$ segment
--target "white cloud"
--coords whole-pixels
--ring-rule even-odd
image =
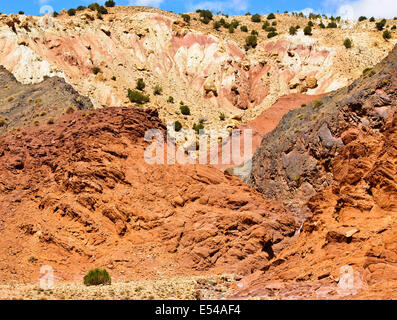
[[[335,14],[344,18],[355,19],[361,16],[384,18],[393,18],[397,16],[397,0],[325,0],[324,3],[324,7],[329,8],[333,7],[335,9],[332,10]]]
[[[155,7],[159,7],[163,2],[163,0],[130,0],[129,3],[130,5],[135,6],[144,6]]]
[[[248,7],[248,0],[228,0],[230,1],[224,0],[226,1],[203,1],[196,3],[194,3],[190,2],[187,6],[188,11],[194,11],[198,9],[204,9],[216,11],[220,11],[229,10],[239,12],[246,11]]]

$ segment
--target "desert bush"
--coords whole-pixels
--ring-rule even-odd
[[[253,35],[257,36],[259,34],[258,31],[254,30],[252,30],[251,33],[251,35]]]
[[[326,28],[326,27],[322,21],[321,21],[319,25],[320,28],[322,29]]]
[[[261,16],[259,14],[255,14],[251,16],[251,21],[257,23],[261,22]]]
[[[270,26],[270,23],[267,21],[265,21],[262,26],[262,29],[265,30]]]
[[[136,84],[136,89],[142,91],[145,89],[146,85],[143,79],[141,78],[139,78]]]
[[[396,28],[396,25],[393,25],[391,28],[391,30],[396,30],[397,26]]]
[[[162,87],[158,85],[156,85],[153,90],[153,94],[156,95],[161,95],[163,91]]]
[[[257,45],[257,36],[253,35],[251,35],[247,37],[245,41],[246,41],[246,46],[249,47],[255,48]]]
[[[304,34],[306,35],[310,35],[308,36],[312,35],[312,30],[311,25],[310,27],[309,25],[304,28]]]
[[[182,14],[181,16],[183,20],[187,23],[190,23],[191,19],[191,16],[187,14]]]
[[[229,33],[234,33],[235,31],[235,29],[231,24],[228,29]]]
[[[70,8],[67,12],[69,16],[75,16],[76,14],[76,9],[71,8],[71,10]]]
[[[269,32],[275,32],[278,30],[274,27],[270,27],[270,26],[266,28],[266,31]]]
[[[24,15],[24,11],[19,11],[19,13],[17,14]]]
[[[174,103],[174,98],[171,96],[170,95],[167,101],[169,103]]]
[[[115,1],[111,0],[109,0],[105,2],[105,6],[108,7],[114,7],[115,5]]]
[[[391,39],[391,32],[389,30],[385,30],[382,35],[385,40],[387,40]]]
[[[289,28],[289,34],[292,35],[296,35],[297,31],[296,27],[292,26]]]
[[[223,24],[219,21],[214,21],[213,23],[213,27],[215,30],[219,30],[222,25]]]
[[[78,11],[82,11],[86,9],[88,9],[84,6],[78,6],[76,10]]]
[[[111,283],[111,278],[109,274],[105,269],[101,269],[97,268],[97,269],[90,270],[87,275],[83,278],[84,285],[89,286],[106,285],[110,285]]]
[[[278,35],[279,34],[275,31],[272,31],[268,33],[267,38],[269,38],[269,39]]]
[[[375,18],[373,17],[371,17],[369,21],[371,22],[375,22]]]
[[[247,26],[241,26],[240,29],[242,32],[248,32],[248,30]]]
[[[277,26],[277,21],[273,21],[272,24],[272,26]]]
[[[366,76],[370,77],[374,75],[375,75],[376,71],[372,68],[365,68],[363,71],[363,76],[368,77]]]
[[[276,18],[274,14],[272,13],[270,13],[267,17],[268,20],[271,20]]]
[[[337,28],[338,27],[336,23],[334,22],[330,22],[329,24],[328,22],[327,28]]]
[[[47,124],[51,125],[54,124],[54,119],[53,118],[49,118],[47,122]]]
[[[96,75],[101,72],[101,69],[98,67],[93,67],[92,70],[92,72]]]
[[[181,110],[182,115],[189,115],[191,114],[190,109],[189,107],[185,105],[181,105],[180,108],[180,112]]]
[[[196,133],[199,133],[201,129],[202,131],[204,128],[204,127],[202,123],[196,124],[196,122],[193,126],[193,131],[194,129]]]
[[[223,121],[225,120],[225,114],[224,113],[220,113],[219,118],[222,122]]]
[[[116,79],[116,76],[112,76],[111,80],[116,81],[117,77]]]
[[[358,19],[359,22],[360,20],[360,22],[365,20],[368,19],[364,16],[360,16]]]
[[[382,31],[383,30],[385,26],[387,21],[384,19],[380,20],[382,21],[376,23],[375,25],[377,30],[380,31]]]
[[[343,43],[346,49],[350,49],[352,47],[352,43],[351,39],[347,38],[343,41],[345,42]]]
[[[143,104],[149,102],[150,100],[149,96],[145,95],[138,91],[134,90],[128,89],[128,97],[131,102],[139,104]]]
[[[100,6],[98,3],[93,3],[89,5],[88,8],[92,11],[97,11]]]
[[[178,132],[182,129],[182,125],[179,121],[175,121],[174,126],[175,131]]]

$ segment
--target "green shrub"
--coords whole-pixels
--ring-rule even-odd
[[[304,28],[304,34],[306,35],[310,35],[308,36],[312,35],[312,30],[311,25],[310,27],[309,25]]]
[[[272,26],[277,26],[277,21],[273,21],[272,24]]]
[[[270,23],[267,21],[266,20],[262,26],[262,29],[265,30],[270,26]]]
[[[108,10],[103,6],[99,6],[97,9],[98,13],[103,14],[108,14]]]
[[[111,80],[116,81],[117,77],[116,79],[116,76],[112,76]]]
[[[251,16],[251,21],[257,23],[261,22],[261,16],[259,14],[255,14]]]
[[[247,48],[248,47],[250,47],[255,48],[257,45],[257,36],[253,35],[251,35],[247,37],[245,41],[246,41]]]
[[[308,26],[309,26],[313,27],[314,25],[312,21],[311,20],[308,22]]]
[[[348,49],[350,49],[352,47],[352,43],[351,39],[347,38],[344,40],[344,46]]]
[[[296,35],[297,31],[296,27],[292,26],[289,28],[289,34],[292,35]]]
[[[182,14],[181,16],[183,20],[187,23],[190,23],[191,19],[191,16],[187,14]]]
[[[128,97],[131,102],[139,104],[143,104],[149,102],[150,100],[149,96],[145,95],[138,91],[134,90],[128,89]]]
[[[89,286],[106,285],[110,285],[111,283],[111,278],[109,274],[105,269],[101,269],[97,268],[98,269],[90,270],[88,273],[84,278],[83,281],[84,281],[84,285]]]
[[[367,68],[363,70],[363,76],[365,77],[369,76],[368,77],[374,76],[372,75],[375,75],[376,71],[372,68]]]
[[[78,6],[76,10],[78,11],[82,11],[86,9],[88,9],[84,6]]]
[[[241,26],[240,29],[242,32],[248,32],[248,30],[247,26]]]
[[[215,30],[219,30],[222,25],[223,24],[219,21],[214,21],[213,23],[213,27]]]
[[[253,35],[257,36],[259,34],[258,31],[254,30],[252,30],[251,33],[251,35]]]
[[[71,8],[71,10],[70,8],[67,12],[69,16],[75,16],[76,14],[76,9]]]
[[[185,105],[181,105],[180,108],[181,113],[184,115],[187,115],[185,116],[192,114],[190,113],[190,109],[189,107]]]
[[[200,16],[203,19],[205,19],[209,21],[213,19],[213,13],[209,10],[199,10]]]
[[[225,119],[226,118],[224,113],[220,113],[219,118],[221,121],[224,121]]]
[[[274,14],[272,13],[270,13],[267,17],[268,20],[271,20],[276,18]]]
[[[231,24],[228,29],[229,33],[234,33],[235,31],[235,29]]]
[[[174,124],[174,128],[176,132],[179,132],[182,128],[182,124],[178,121],[177,120]]]
[[[397,26],[396,28],[396,25],[393,25],[391,28],[391,30],[396,30]]]
[[[156,85],[153,90],[153,94],[156,95],[161,95],[163,91],[162,87],[161,87],[158,85]]]
[[[92,72],[96,75],[101,72],[101,69],[98,67],[93,67],[92,70]]]
[[[199,131],[204,129],[204,127],[202,123],[196,124],[196,122],[193,126],[193,131],[194,129],[196,133],[199,133]]]
[[[385,30],[382,35],[385,40],[391,39],[391,32],[389,30]]]
[[[115,1],[111,0],[109,0],[105,2],[105,6],[108,7],[114,7],[115,5]]]
[[[17,14],[24,15],[24,11],[19,11],[19,13]]]
[[[375,22],[375,18],[373,17],[371,17],[369,21],[371,22]]]
[[[365,20],[368,19],[364,16],[360,16],[358,19],[359,22],[360,20],[360,22]]]
[[[384,19],[380,20],[382,21],[376,23],[376,28],[378,31],[382,31],[383,30],[385,26],[387,21]]]
[[[88,8],[92,11],[97,11],[100,6],[98,3],[93,3],[89,5]]]
[[[337,28],[338,27],[336,23],[334,22],[330,22],[329,24],[328,22],[327,28]]]
[[[143,79],[141,78],[139,78],[136,84],[136,89],[142,91],[145,89],[146,85]]]
[[[326,27],[322,21],[321,21],[319,25],[320,28],[322,29],[326,28]]]
[[[174,98],[171,96],[170,95],[167,101],[169,103],[174,103]]]
[[[269,38],[269,39],[278,35],[278,33],[274,31],[272,31],[268,33],[267,38]]]

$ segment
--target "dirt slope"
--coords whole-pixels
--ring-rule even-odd
[[[0,65],[0,135],[2,135],[22,127],[43,124],[57,120],[63,113],[75,110],[86,110],[94,107],[89,99],[78,94],[71,85],[67,84],[64,79],[56,77],[47,78],[42,82],[36,84],[26,85],[19,83],[12,74]]]

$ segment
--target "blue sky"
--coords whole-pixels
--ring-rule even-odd
[[[397,0],[303,0],[299,1],[291,0],[217,0],[213,1],[207,0],[115,0],[118,5],[146,5],[153,6],[178,13],[192,11],[198,8],[207,9],[232,14],[243,14],[247,12],[265,14],[270,12],[299,11],[309,12],[311,11],[344,16],[351,18],[356,18],[361,15],[392,18],[397,16]],[[7,13],[16,13],[21,10],[28,14],[39,15],[41,8],[45,5],[51,6],[55,11],[59,11],[64,8],[68,9],[80,5],[88,5],[96,0],[18,0],[14,1],[4,0],[0,0],[0,12]],[[104,3],[104,0],[97,0],[98,3]]]

